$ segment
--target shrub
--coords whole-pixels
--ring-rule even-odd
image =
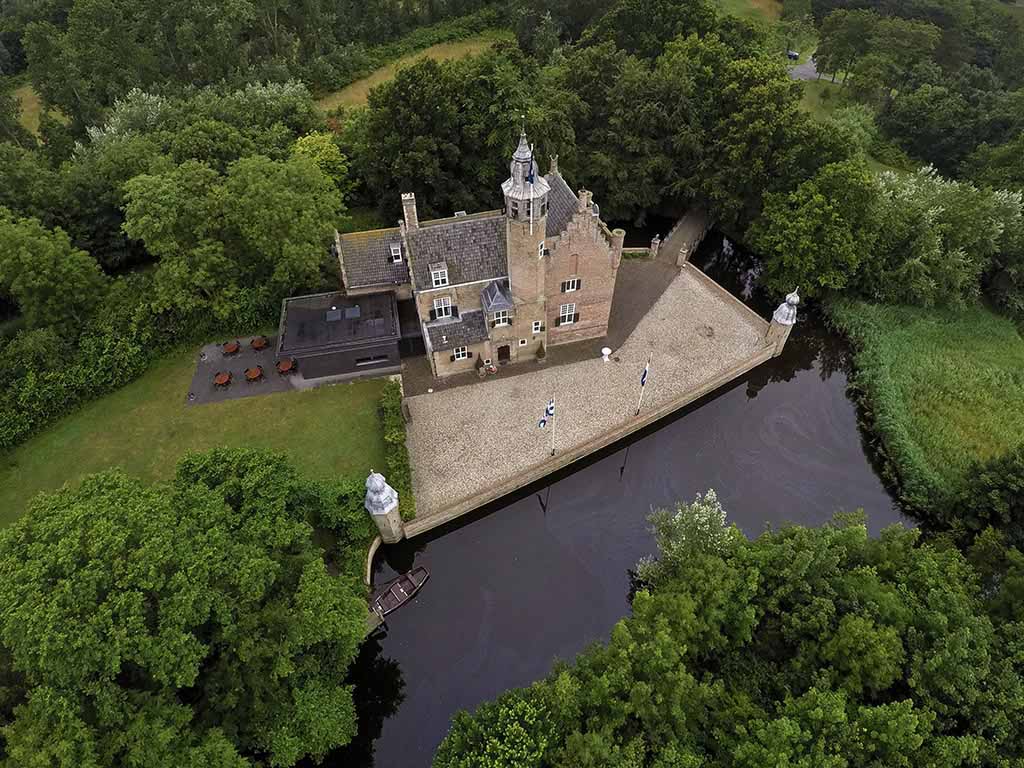
[[[0,450],[8,450],[24,442],[40,430],[76,409],[86,402],[118,389],[141,375],[153,361],[173,348],[211,338],[229,331],[255,330],[275,321],[279,310],[277,298],[244,296],[230,317],[219,323],[209,312],[155,311],[150,304],[152,277],[149,273],[115,279],[100,312],[86,324],[76,344],[59,344],[47,335],[24,331],[0,350],[0,362],[4,370],[0,377]]]
[[[382,393],[380,404],[385,444],[386,480],[399,494],[399,507],[402,519],[408,521],[415,517],[415,501],[412,488],[411,469],[406,440],[405,420],[402,411],[402,392],[399,382],[392,380],[385,385]]]

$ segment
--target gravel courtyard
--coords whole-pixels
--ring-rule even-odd
[[[554,367],[537,366],[536,371],[408,397],[411,420],[408,437],[417,510],[416,523],[424,524],[428,516],[441,516],[454,505],[544,464],[550,458],[551,426],[542,431],[537,425],[549,398],[555,398],[555,449],[560,455],[608,433],[619,431],[634,418],[641,373],[649,353],[653,355],[644,404],[644,412],[666,405],[698,389],[717,376],[762,354],[767,323],[735,300],[693,266],[685,266],[607,363],[598,358]]]

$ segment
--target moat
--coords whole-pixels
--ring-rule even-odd
[[[367,642],[354,672],[362,731],[355,744],[327,758],[326,766],[427,767],[455,712],[473,708],[512,686],[524,686],[546,675],[556,659],[570,660],[589,643],[606,638],[613,624],[628,613],[629,568],[655,548],[647,520],[649,511],[714,487],[730,517],[748,536],[787,522],[819,526],[839,511],[863,509],[872,533],[904,519],[865,454],[853,402],[847,396],[847,349],[812,313],[804,313],[783,354],[670,418],[516,496],[410,541],[380,550],[374,580],[378,584],[417,564],[430,568],[431,580],[414,602],[388,618],[388,632]],[[750,293],[755,262],[711,232],[693,262],[765,316],[778,299]]]

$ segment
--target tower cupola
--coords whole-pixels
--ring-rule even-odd
[[[525,132],[522,132],[519,144],[512,157],[510,168],[510,176],[502,185],[507,216],[512,219],[524,222],[538,222],[547,215],[548,197],[550,186],[544,177],[540,175],[538,165],[534,157],[533,147],[529,144]]]

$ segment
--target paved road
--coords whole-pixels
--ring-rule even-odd
[[[814,80],[818,78],[818,73],[812,56],[807,62],[795,66],[789,69],[790,77],[795,80]]]

